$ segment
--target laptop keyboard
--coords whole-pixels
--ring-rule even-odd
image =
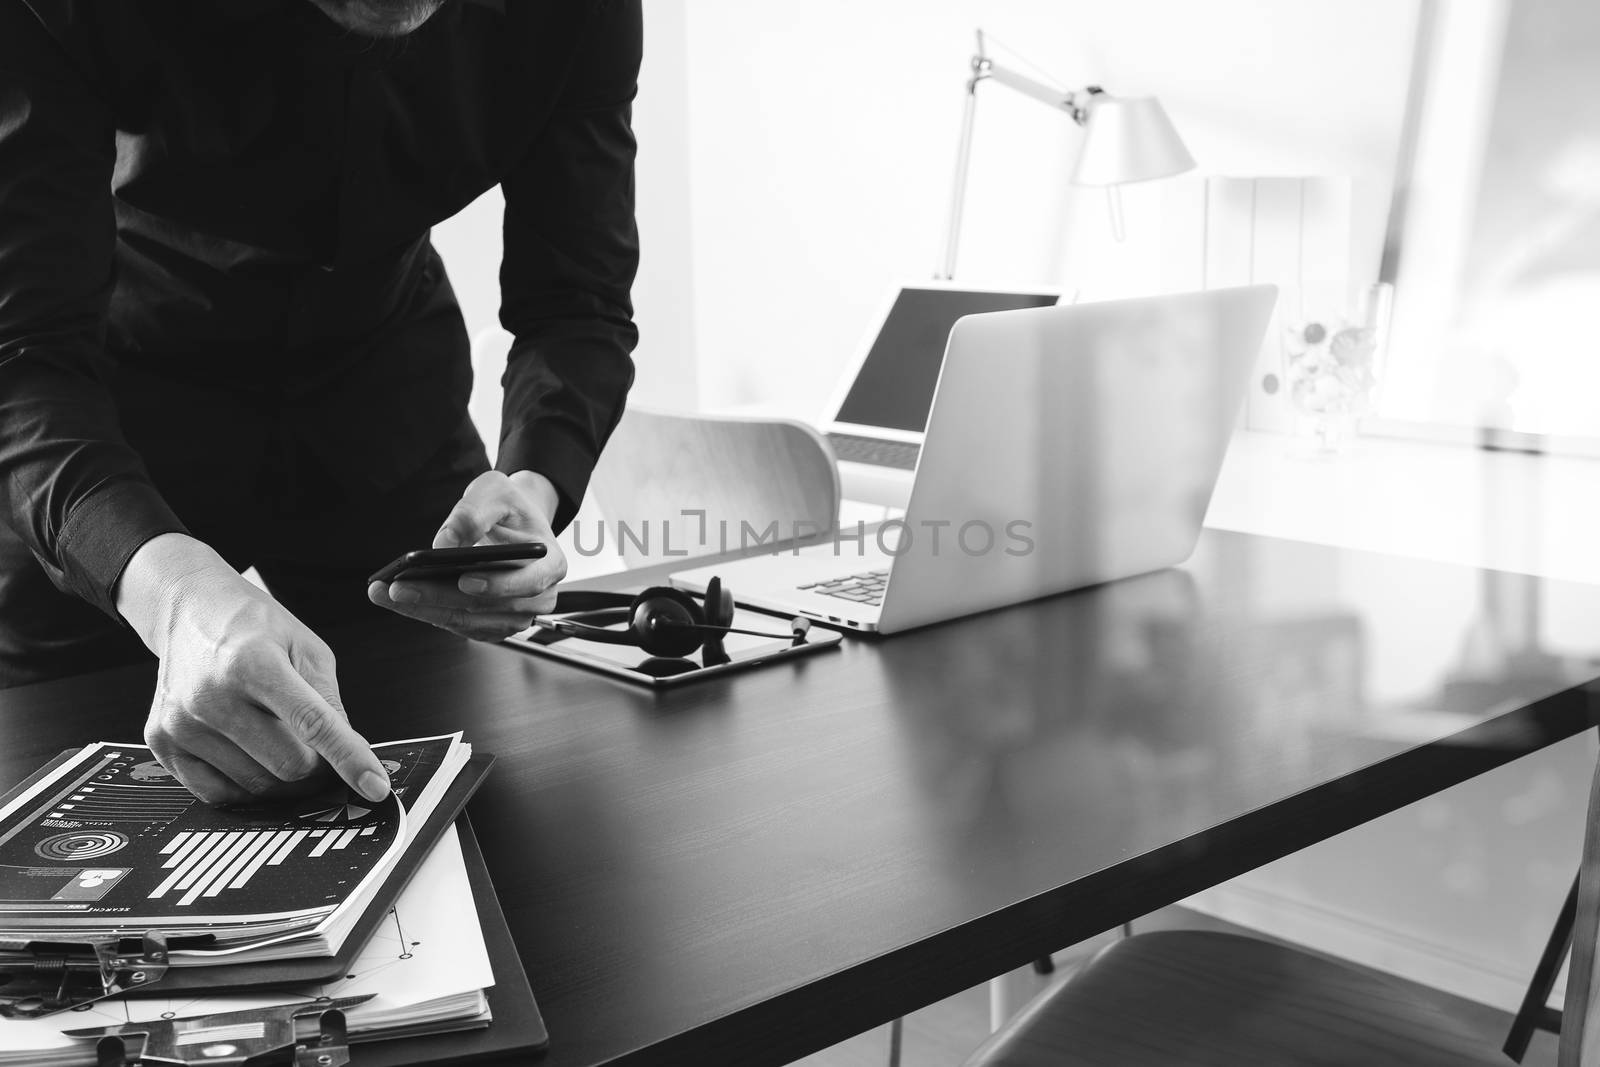
[[[889,573],[887,569],[845,576],[840,578],[799,586],[799,589],[874,606],[881,606]]]
[[[838,460],[868,464],[914,471],[921,446],[911,443],[885,440],[864,436],[829,432],[827,436],[832,445]]]

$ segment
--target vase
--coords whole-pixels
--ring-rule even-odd
[[[1309,439],[1312,454],[1335,455],[1355,436],[1361,416],[1371,411],[1379,381],[1379,367],[1388,285],[1372,286],[1354,314],[1308,316],[1286,322],[1282,333],[1283,381],[1302,436]]]

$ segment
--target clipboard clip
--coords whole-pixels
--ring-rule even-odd
[[[170,962],[166,934],[149,930],[141,936],[112,937],[75,942],[0,940],[0,1018],[22,1020],[41,1018],[139,988],[151,986],[165,976]]]
[[[97,1067],[191,1067],[203,1064],[221,1067],[270,1067],[346,1067],[350,1062],[348,1036],[344,1010],[371,999],[371,995],[322,1000],[188,1018],[166,1019],[63,1031],[69,1037],[96,1041]]]

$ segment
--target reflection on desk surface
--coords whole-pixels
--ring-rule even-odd
[[[1144,818],[1170,823],[1173,811],[1185,811],[1197,827],[1226,820],[1276,778],[1285,788],[1338,778],[1358,753],[1367,761],[1461,732],[1502,710],[1526,706],[1600,674],[1600,588],[1357,553],[1334,554],[1314,546],[1279,541],[1271,554],[1232,552],[1227,538],[1215,538],[1185,566],[1103,586],[1091,595],[1059,597],[1031,611],[997,612],[968,620],[956,642],[884,641],[877,655],[900,717],[918,719],[904,734],[923,799],[935,801],[944,827],[967,830],[967,844],[1020,856],[1044,851],[1065,825],[1103,796],[1121,797],[1127,808],[1112,819],[1098,809],[1091,823],[1107,846],[1146,838],[1132,826]]]

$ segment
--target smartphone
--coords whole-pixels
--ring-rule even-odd
[[[403,578],[428,578],[451,577],[473,571],[509,568],[528,560],[543,558],[547,553],[546,543],[530,542],[445,549],[425,549],[406,552],[369,577],[368,582],[388,583]]]

